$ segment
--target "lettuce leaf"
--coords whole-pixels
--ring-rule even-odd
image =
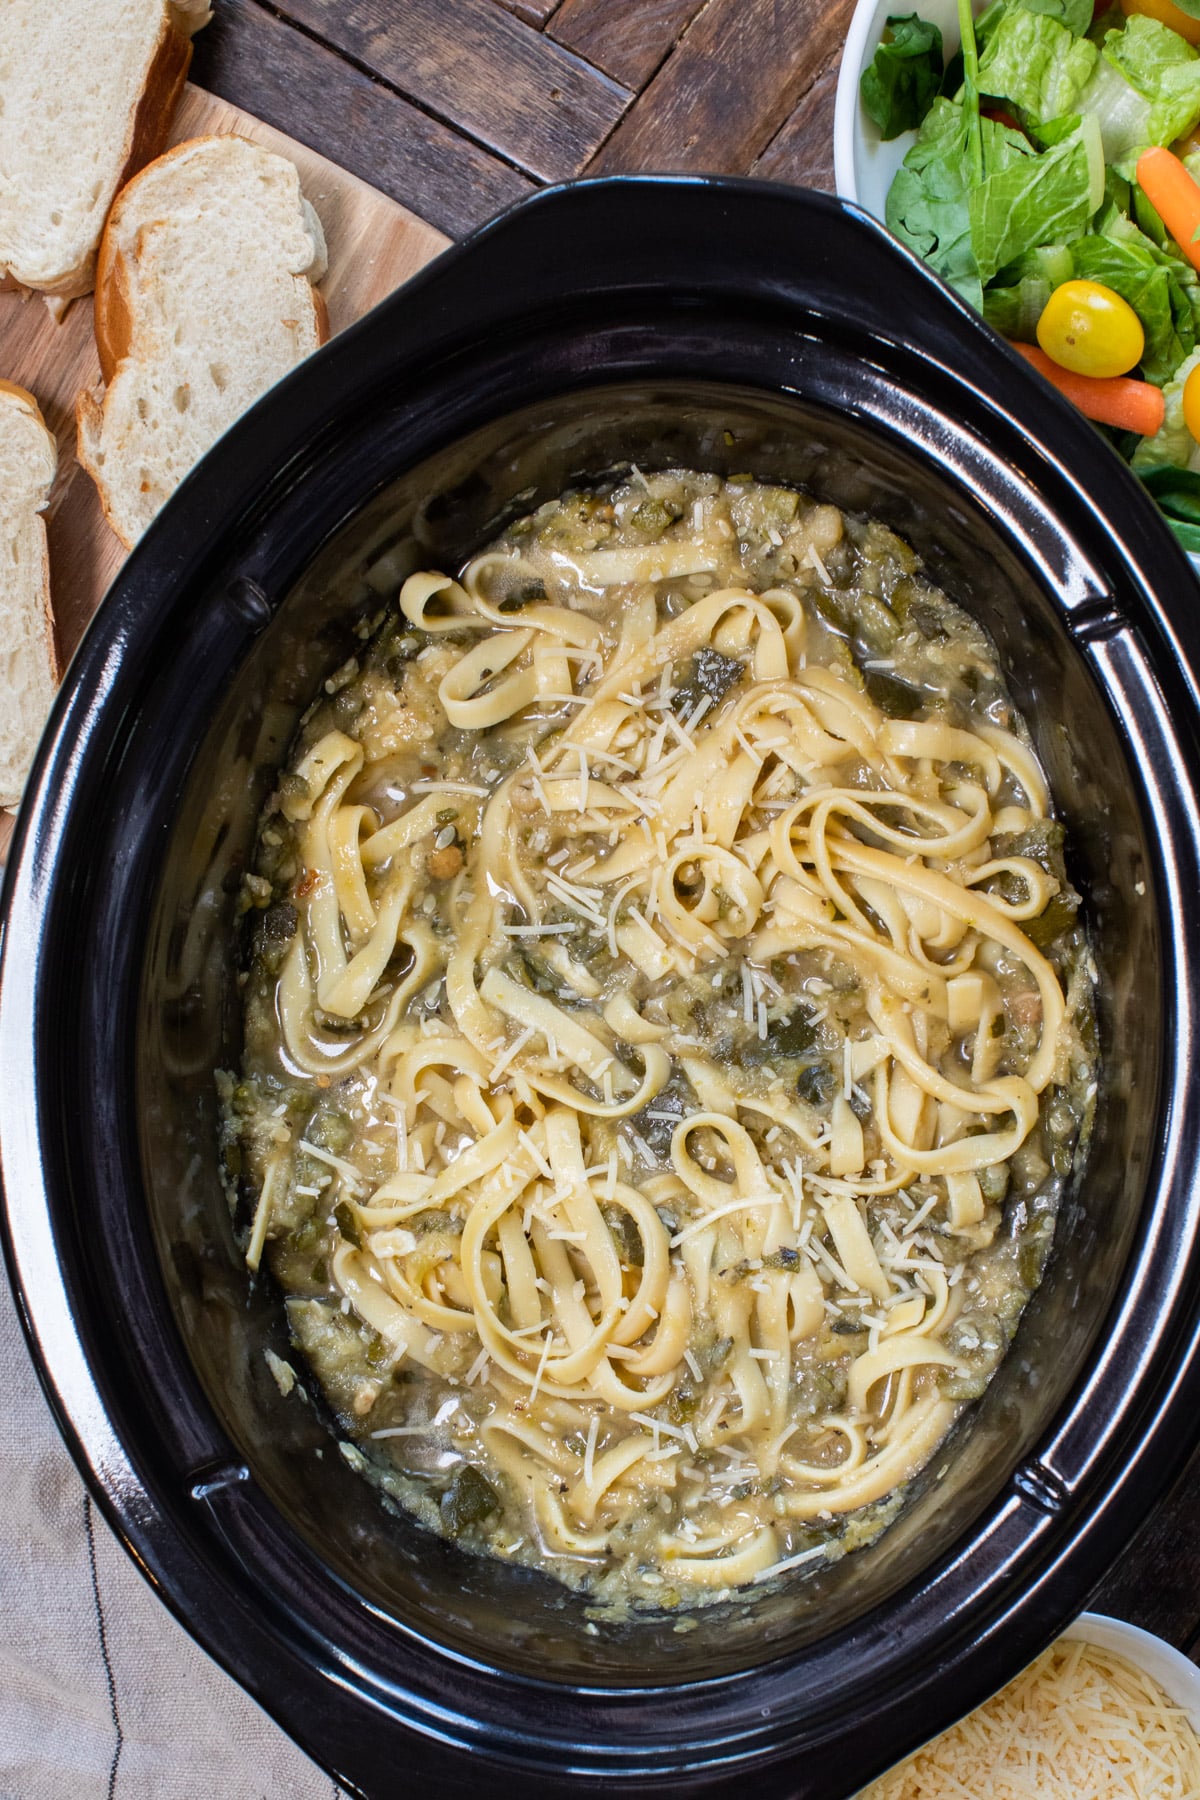
[[[1124,164],[1150,143],[1151,104],[1121,73],[1111,62],[1101,57],[1095,66],[1091,78],[1079,96],[1076,104],[1081,113],[1095,118],[1100,128],[1105,159],[1108,164]]]
[[[1163,74],[1166,70],[1200,62],[1200,55],[1177,33],[1153,18],[1140,14],[1132,14],[1123,27],[1106,33],[1103,46],[1104,55],[1138,90],[1151,99],[1156,95]]]
[[[1200,56],[1180,35],[1158,21],[1136,13],[1128,19],[1123,30],[1109,32],[1104,39],[1103,57],[1149,104],[1148,133],[1141,143],[1164,145],[1190,132],[1200,121]]]
[[[1103,167],[1095,122],[1082,120],[1061,141],[1039,154],[1025,136],[987,118],[978,122],[982,143],[983,178],[974,175],[971,123],[964,108],[940,97],[928,114],[888,193],[885,223],[979,310],[983,311],[983,289],[1001,269],[1042,244],[1067,242],[1080,235],[1103,198]]]
[[[982,290],[971,241],[968,196],[970,181],[969,123],[961,106],[940,97],[929,111],[888,192],[884,220],[891,231],[931,265],[978,310],[982,305]]]
[[[979,79],[981,91],[1007,101],[1034,122],[1054,119],[1072,112],[1098,61],[1099,53],[1093,44],[1077,36],[1054,18],[1019,6],[1007,10],[990,36],[980,59]]]
[[[1010,341],[1036,343],[1036,326],[1053,290],[1051,284],[1042,276],[1030,275],[1013,285],[988,287],[983,294],[983,316],[989,325]]]
[[[1192,437],[1184,420],[1182,398],[1184,385],[1189,374],[1200,362],[1200,348],[1184,359],[1163,387],[1165,410],[1164,424],[1155,437],[1143,439],[1137,446],[1131,459],[1134,472],[1142,476],[1165,467],[1200,469],[1200,445]]]
[[[1083,233],[1102,199],[1103,167],[1091,138],[1096,127],[1085,119],[1073,133],[1051,149],[1039,154],[1026,144],[1026,154],[993,171],[969,192],[967,204],[971,244],[980,280],[986,286],[1000,270],[1027,251],[1044,244],[1069,242]]]
[[[1151,107],[1151,143],[1158,145],[1166,145],[1191,133],[1200,121],[1200,59],[1186,65],[1175,65],[1164,70],[1158,94]]]
[[[997,284],[984,290],[983,309],[986,321],[1009,340],[1036,342],[1036,326],[1053,289],[1073,276],[1075,267],[1072,249],[1064,245],[1038,247],[1027,252],[1001,272]]]
[[[1170,527],[1185,550],[1192,554],[1200,553],[1200,474],[1193,470],[1164,467],[1142,473],[1141,479],[1163,513]]]
[[[996,284],[984,292],[984,317],[1008,339],[1035,342],[1037,320],[1052,290],[1073,277],[1101,282],[1122,296],[1135,309],[1144,328],[1146,343],[1141,365],[1145,378],[1162,387],[1200,339],[1200,279],[1174,249],[1161,249],[1136,226],[1110,197],[1096,217],[1090,230],[1067,245],[1041,246],[1025,253],[1000,271]]]
[[[865,110],[879,128],[885,142],[919,126],[937,96],[943,72],[943,48],[941,31],[936,25],[922,20],[915,14],[887,18],[885,37],[861,78],[860,89]]]
[[[1058,21],[1077,37],[1084,37],[1092,23],[1094,10],[1092,0],[1018,0],[1029,13],[1045,15]]]
[[[1004,19],[1014,10],[1023,10],[1030,14],[1045,15],[1063,25],[1076,37],[1089,36],[1095,40],[1093,0],[989,0],[989,4],[974,20],[974,35],[981,55]]]
[[[1145,333],[1145,348],[1141,361],[1144,378],[1162,387],[1195,344],[1194,318],[1189,300],[1170,269],[1147,248],[1109,236],[1090,234],[1078,240],[1073,248],[1077,276],[1104,284],[1125,299],[1138,315]]]

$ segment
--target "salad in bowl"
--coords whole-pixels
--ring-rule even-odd
[[[1200,0],[1122,0],[1122,8],[1088,0],[993,0],[979,13],[965,0],[949,15],[945,0],[932,0],[926,12],[869,17],[863,57],[853,60],[853,30],[839,111],[853,103],[859,147],[880,189],[884,222],[1106,432],[1148,487],[1187,551],[1200,550]],[[844,167],[856,168],[840,132],[839,187],[845,193]],[[854,193],[875,211],[870,193]]]

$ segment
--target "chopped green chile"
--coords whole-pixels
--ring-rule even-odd
[[[441,1518],[448,1535],[457,1538],[472,1526],[477,1526],[501,1510],[500,1497],[490,1481],[474,1465],[466,1464],[455,1472],[441,1497],[440,1510]]]

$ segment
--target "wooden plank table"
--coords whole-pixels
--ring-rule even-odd
[[[215,0],[213,21],[196,39],[192,79],[362,177],[454,238],[538,187],[577,176],[638,170],[754,173],[832,190],[832,120],[836,73],[853,0],[271,0]]]
[[[832,117],[839,58],[853,0],[270,0],[215,0],[215,18],[196,40],[192,80],[360,177],[453,239],[546,184],[580,175],[649,169],[751,173],[832,190]],[[1200,1642],[1200,1462],[1197,1456],[1091,1603],[1159,1633],[1195,1656]]]

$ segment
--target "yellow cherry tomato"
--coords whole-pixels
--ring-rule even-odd
[[[1126,373],[1138,363],[1144,350],[1144,331],[1136,313],[1120,295],[1101,283],[1077,279],[1064,282],[1050,294],[1035,330],[1040,347],[1059,366],[1081,375],[1099,378],[1117,377]]]
[[[1200,364],[1186,378],[1183,389],[1182,400],[1184,420],[1189,431],[1193,438],[1200,443]]]
[[[1175,31],[1193,46],[1200,46],[1200,19],[1191,17],[1170,0],[1120,0],[1121,9],[1126,16],[1140,14],[1158,21]]]

